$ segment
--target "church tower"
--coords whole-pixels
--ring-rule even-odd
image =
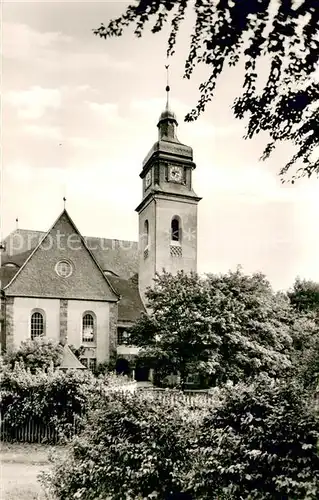
[[[200,199],[193,190],[192,183],[192,173],[196,166],[193,160],[193,153],[192,148],[181,143],[176,136],[177,120],[175,115],[169,108],[169,88],[167,84],[167,101],[165,110],[161,113],[158,123],[158,140],[153,146],[144,160],[140,176],[142,180],[142,201],[136,209],[139,215],[139,291],[143,301],[146,288],[151,286],[156,273],[162,273],[163,269],[174,274],[181,269],[188,273],[197,270],[197,207]]]

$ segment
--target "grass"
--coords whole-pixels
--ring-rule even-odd
[[[50,466],[49,459],[49,454],[53,447],[44,445],[22,444],[21,443],[13,444],[1,443],[1,500],[45,500],[46,497],[37,477],[40,472],[49,470]]]

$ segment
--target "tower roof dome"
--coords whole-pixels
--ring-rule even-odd
[[[162,121],[167,120],[171,120],[176,122],[177,124],[177,118],[175,113],[167,107],[166,108],[164,111],[163,110],[159,118],[159,123]]]

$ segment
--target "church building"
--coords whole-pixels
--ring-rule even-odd
[[[128,361],[134,359],[138,351],[136,347],[130,345],[126,330],[145,312],[144,299],[146,289],[151,286],[156,273],[165,270],[174,274],[179,270],[188,272],[197,270],[197,209],[200,199],[193,190],[192,175],[195,166],[192,148],[181,143],[176,136],[177,120],[175,115],[169,108],[167,99],[167,104],[158,121],[158,139],[150,150],[143,162],[140,176],[142,184],[142,199],[136,210],[139,220],[139,241],[125,241],[82,236],[65,208],[46,233],[21,229],[16,229],[4,240],[0,270],[1,290],[1,350],[7,350],[19,345],[24,340],[44,336],[78,348],[82,347],[82,363],[93,370],[97,364],[116,360],[119,371],[125,371]],[[143,368],[136,377],[144,378]]]

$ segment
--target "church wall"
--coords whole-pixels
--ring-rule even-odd
[[[14,323],[13,325],[14,311],[14,297],[7,297],[3,299],[1,311],[2,311],[4,321],[2,324],[2,340],[3,348],[9,351],[13,348],[14,344],[13,331]]]
[[[16,347],[20,345],[21,342],[31,338],[31,332],[30,328],[31,320],[31,314],[34,309],[39,309],[44,311],[45,315],[45,336],[59,342],[60,338],[60,320],[59,316],[60,308],[60,301],[57,299],[37,298],[16,297],[14,298],[13,313],[13,342]]]
[[[93,312],[96,318],[96,343],[86,343],[87,348],[96,346],[96,355],[97,363],[101,363],[109,359],[109,353],[110,309],[110,304],[106,302],[87,301],[75,300],[68,300],[67,325],[67,334],[68,344],[73,345],[78,348],[82,345],[82,320],[84,312]]]

